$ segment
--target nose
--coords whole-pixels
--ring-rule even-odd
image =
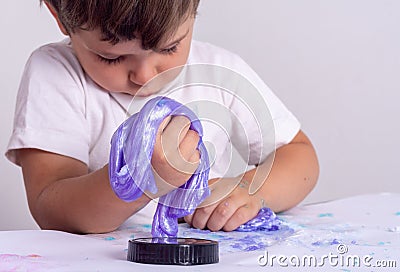
[[[142,86],[151,79],[155,76],[157,75],[157,70],[155,66],[151,64],[152,63],[148,60],[143,60],[139,62],[136,62],[134,66],[131,70],[129,74],[129,80],[135,84]]]

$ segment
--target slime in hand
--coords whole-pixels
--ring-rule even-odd
[[[202,140],[203,132],[201,124],[197,117],[190,109],[176,101],[166,97],[157,97],[148,101],[143,108],[120,125],[112,137],[109,164],[109,175],[111,186],[117,196],[124,201],[133,201],[137,199],[147,190],[154,194],[158,192],[152,170],[151,159],[158,129],[163,120],[169,116],[186,116],[191,122],[190,129],[195,130],[200,136],[198,147],[200,154],[200,163],[197,169],[186,183],[165,195],[161,196],[153,219],[152,232],[152,237],[176,237],[178,232],[178,219],[194,212],[197,206],[211,194],[208,188],[209,164],[208,153]],[[238,227],[236,231],[270,231],[279,229],[281,222],[270,208],[263,207],[255,218]]]
[[[126,201],[133,201],[138,198],[147,190],[154,194],[158,192],[152,171],[151,160],[156,134],[161,123],[167,116],[186,116],[191,122],[190,129],[195,130],[200,136],[198,147],[200,155],[200,163],[195,172],[185,184],[160,198],[153,220],[152,229],[152,237],[176,237],[178,230],[177,219],[192,213],[195,209],[210,193],[208,186],[209,164],[208,154],[202,139],[203,133],[201,123],[190,109],[174,100],[164,97],[157,97],[148,101],[140,111],[129,118],[119,127],[112,137],[109,164],[109,175],[112,188],[119,198]]]

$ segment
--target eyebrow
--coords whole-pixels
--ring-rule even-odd
[[[163,48],[167,48],[171,47],[171,46],[176,44],[183,40],[188,34],[190,29],[187,29],[186,33],[180,37],[175,40],[164,46],[163,47]]]
[[[90,51],[96,54],[102,56],[100,57],[111,58],[109,59],[116,57],[114,58],[118,57],[118,55],[114,55],[107,52],[104,52],[96,50],[85,45],[86,48]],[[161,49],[157,49],[157,51],[163,50],[163,49],[168,48],[180,42],[181,41],[185,38],[186,38],[189,33],[190,29],[188,29],[185,33],[185,34],[173,41],[166,45]]]
[[[118,55],[111,54],[106,52],[96,50],[86,45],[84,45],[85,48],[93,53],[105,58],[110,58],[110,59],[118,57]]]

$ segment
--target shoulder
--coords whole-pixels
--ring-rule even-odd
[[[60,97],[64,101],[74,102],[71,104],[79,105],[83,112],[84,105],[83,100],[87,86],[87,82],[86,77],[78,61],[73,52],[68,39],[60,42],[44,45],[35,50],[31,55],[28,60],[21,78],[17,100],[22,101],[29,99],[29,103],[33,104],[42,105],[49,102],[53,105],[61,103]]]
[[[71,47],[69,39],[65,39],[65,40],[58,42],[44,45],[38,48],[32,53],[27,62],[25,70],[25,73],[33,73],[37,75],[55,75],[67,77],[82,77],[84,74],[79,62],[75,56]],[[36,68],[40,67],[40,69]]]
[[[239,67],[245,64],[244,60],[238,55],[228,50],[223,48],[206,42],[202,42],[193,40],[189,57],[188,64],[192,64],[203,63],[219,65],[225,66],[231,68]]]
[[[197,41],[193,40],[190,56],[188,62],[189,65],[198,64],[208,64],[218,66],[225,69],[218,69],[221,71],[226,71],[230,70],[234,73],[230,75],[233,75],[245,79],[255,86],[261,92],[270,91],[268,87],[265,83],[259,76],[250,66],[247,62],[242,59],[239,55],[228,50],[212,44],[204,42]]]
[[[197,41],[193,40],[191,50],[188,61],[188,65],[197,64],[209,64],[218,66],[226,68],[244,77],[251,82],[257,86],[262,89],[266,87],[265,83],[263,81],[247,62],[241,58],[238,54],[232,52],[226,49],[209,43]]]
[[[86,89],[87,81],[86,75],[82,68],[71,47],[69,39],[58,42],[44,45],[33,51],[26,64],[24,70],[21,80],[21,84],[20,89],[25,89],[34,90],[39,88],[32,88],[32,86],[40,86],[39,89],[48,88],[53,89],[53,93],[56,90],[76,88],[80,90]]]
[[[51,59],[61,61],[71,61],[75,59],[76,61],[76,59],[73,53],[69,38],[61,41],[53,43],[46,44],[38,48],[31,54],[30,59],[37,59],[39,60],[44,59],[42,60]]]

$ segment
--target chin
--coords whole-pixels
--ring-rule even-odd
[[[147,97],[156,94],[161,90],[159,89],[151,89],[149,88],[143,87],[133,92],[130,92],[130,94],[140,97]]]

